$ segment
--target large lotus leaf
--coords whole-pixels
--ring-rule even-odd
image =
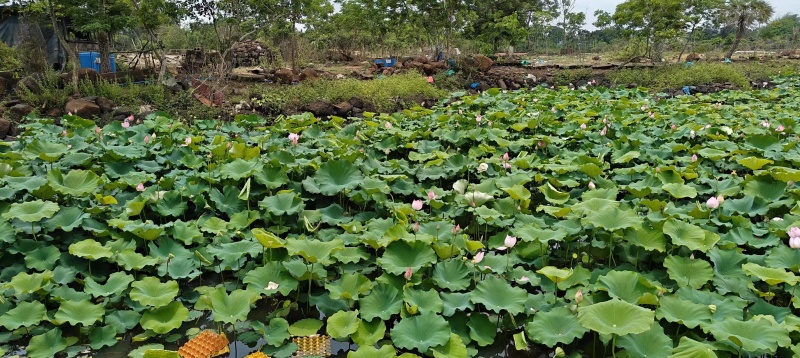
[[[353,342],[361,346],[372,346],[382,339],[383,339],[386,333],[386,325],[384,321],[379,319],[376,319],[372,321],[366,321],[361,319],[358,328],[352,336]]]
[[[289,327],[289,323],[283,318],[277,317],[271,319],[268,326],[258,321],[252,323],[254,330],[262,335],[268,345],[275,347],[280,347],[286,340],[290,338]]]
[[[93,192],[97,189],[101,182],[100,178],[94,172],[85,170],[70,170],[66,175],[62,175],[61,171],[57,169],[48,172],[48,182],[49,186],[59,193],[75,197],[80,197]]]
[[[629,355],[638,357],[667,358],[670,354],[673,347],[672,339],[664,333],[663,328],[657,323],[652,325],[648,331],[642,333],[623,336],[617,340],[617,346],[624,348]]]
[[[537,227],[533,225],[526,225],[513,231],[515,232],[513,233],[523,241],[531,242],[535,241],[547,244],[550,241],[562,241],[567,237],[568,233],[566,230],[560,228],[555,230],[543,229]]]
[[[436,290],[428,290],[414,289],[407,286],[404,290],[404,300],[407,306],[411,308],[413,312],[428,313],[440,313],[443,309],[443,303]]]
[[[178,282],[173,280],[162,282],[158,278],[148,276],[131,284],[130,298],[144,305],[158,308],[169,304],[178,295]]]
[[[379,349],[372,346],[366,346],[360,345],[356,351],[349,351],[347,354],[347,358],[396,358],[395,349],[390,345],[382,345]]]
[[[658,291],[648,280],[638,273],[630,271],[611,271],[604,275],[599,277],[597,281],[596,290],[606,290],[610,297],[617,298],[630,303],[636,304],[648,294],[652,295],[656,295]]]
[[[325,287],[328,291],[332,299],[341,299],[357,301],[361,295],[371,290],[373,284],[371,280],[364,275],[358,274],[345,273],[341,278],[335,281],[325,284]]]
[[[399,314],[403,306],[403,298],[398,289],[393,286],[386,284],[378,284],[372,289],[371,293],[360,300],[360,312],[362,318],[371,322],[376,317],[382,320],[388,320],[394,314]]]
[[[305,206],[302,199],[293,193],[283,193],[272,196],[265,197],[262,201],[259,202],[259,206],[265,209],[269,213],[277,216],[297,214],[303,210]]]
[[[556,284],[565,280],[572,276],[574,270],[568,269],[561,269],[554,266],[546,266],[541,269],[537,270],[536,272],[547,277],[549,279]]]
[[[90,347],[93,349],[98,350],[103,347],[108,346],[112,346],[118,343],[116,336],[116,333],[113,327],[109,326],[95,326],[92,330],[89,336]]]
[[[698,289],[713,278],[713,270],[711,266],[707,261],[700,259],[694,259],[687,257],[668,255],[664,261],[664,267],[667,268],[667,272],[672,280],[678,283],[679,286],[687,286]]]
[[[439,347],[435,347],[431,348],[434,358],[466,358],[468,354],[467,346],[459,335],[455,333],[450,333],[450,340],[444,345]]]
[[[549,182],[537,188],[544,194],[546,200],[551,203],[559,205],[566,203],[570,197],[569,193],[560,192],[555,188]]]
[[[474,306],[469,299],[469,293],[449,293],[441,292],[440,296],[443,302],[443,307],[442,314],[447,317],[452,316],[457,312],[473,310]]]
[[[180,302],[175,301],[170,303],[167,305],[156,308],[151,308],[142,315],[140,322],[142,328],[153,331],[158,334],[165,334],[180,327],[184,320],[188,319],[189,315],[189,310]]]
[[[780,268],[771,268],[762,266],[755,263],[747,263],[741,266],[745,273],[750,276],[755,276],[764,281],[769,285],[775,285],[783,283],[793,286],[798,283],[798,277],[792,273]]]
[[[357,331],[361,320],[358,316],[359,314],[358,310],[354,311],[339,311],[327,318],[327,332],[332,338],[340,340],[346,339]]]
[[[463,260],[457,259],[449,259],[451,260],[441,261],[436,264],[431,278],[438,287],[452,291],[457,291],[465,289],[471,284],[472,280],[470,276],[471,272]]]
[[[28,144],[27,144],[22,154],[24,158],[30,160],[37,159],[41,159],[51,163],[56,161],[69,150],[68,146],[64,144],[47,140],[35,139]]]
[[[215,321],[233,324],[239,321],[245,321],[253,303],[261,296],[257,293],[246,290],[236,290],[228,294],[223,286],[207,293],[200,298],[210,304],[211,310]]]
[[[42,246],[26,254],[24,259],[26,267],[37,270],[52,270],[62,254],[56,246]]]
[[[329,161],[321,165],[314,177],[314,181],[318,186],[321,194],[331,196],[335,195],[344,190],[351,190],[355,188],[363,181],[363,177],[356,166],[350,162],[345,160]]]
[[[669,193],[672,197],[680,199],[683,198],[695,198],[697,195],[697,191],[694,187],[685,184],[675,183],[671,183],[662,186],[662,188]]]
[[[14,289],[16,296],[33,293],[48,286],[54,277],[53,272],[46,270],[45,272],[29,274],[26,272],[21,272],[15,275],[11,280],[11,281],[3,285],[4,288],[10,287]]]
[[[579,322],[576,316],[566,307],[558,307],[549,311],[537,313],[533,318],[525,327],[526,332],[531,340],[545,345],[552,348],[558,344],[568,344],[578,338],[582,337],[587,331]]]
[[[243,283],[247,284],[247,289],[251,291],[267,295],[272,295],[279,291],[283,295],[287,295],[298,287],[298,281],[292,277],[280,262],[269,262],[265,265],[254,269],[248,272],[243,279]],[[271,283],[278,284],[275,288]]]
[[[105,311],[103,305],[96,305],[87,300],[80,301],[66,301],[62,302],[54,317],[57,322],[67,322],[73,325],[81,324],[84,326],[89,326],[98,321],[101,321]]]
[[[104,323],[114,328],[115,332],[121,334],[133,328],[140,323],[141,314],[135,311],[129,310],[118,310],[106,315],[104,319]]]
[[[57,229],[60,229],[66,232],[70,232],[74,229],[81,226],[83,220],[90,217],[90,214],[84,213],[82,209],[77,207],[67,207],[61,209],[57,214],[43,223],[42,225],[50,231]]]
[[[259,228],[256,228],[251,231],[254,237],[266,248],[282,248],[285,244],[284,240],[283,240],[276,235],[263,229]]]
[[[678,220],[668,219],[664,225],[663,230],[664,234],[668,235],[672,240],[673,244],[684,246],[694,251],[699,251],[706,252],[714,246],[720,238],[718,234],[708,233],[698,226]]]
[[[670,358],[717,358],[717,355],[714,353],[715,347],[707,343],[695,341],[687,337],[681,337],[678,346],[673,349]]]
[[[775,353],[778,347],[785,347],[790,345],[791,341],[788,331],[766,319],[756,319],[745,321],[741,321],[731,317],[721,321],[717,321],[707,327],[708,331],[714,336],[717,341],[724,342],[731,342],[742,349],[745,352],[761,354],[766,352]]]
[[[62,337],[62,331],[58,328],[54,328],[44,333],[33,337],[32,337],[26,349],[27,356],[30,358],[51,358],[56,356],[57,354],[76,342],[78,338],[69,338],[69,339]]]
[[[131,249],[127,249],[120,252],[115,256],[116,262],[127,270],[140,270],[146,267],[155,265],[160,263],[160,258],[153,257],[149,256],[145,256],[138,253]]]
[[[752,170],[760,170],[763,166],[774,163],[774,161],[767,159],[752,157],[742,158],[737,160],[737,164],[738,163]]]
[[[52,217],[60,208],[58,204],[50,201],[35,200],[33,201],[27,201],[23,203],[17,203],[11,204],[8,210],[2,216],[5,220],[17,219],[26,222],[36,222],[42,219]]]
[[[581,325],[586,328],[605,335],[615,334],[619,336],[642,333],[650,329],[654,321],[654,312],[636,305],[617,299],[611,300],[578,308],[578,319]]]
[[[323,322],[317,319],[309,318],[305,318],[307,319],[302,319],[294,323],[289,326],[288,331],[291,335],[296,336],[310,336],[314,335],[318,333],[320,328],[323,326]]]
[[[130,283],[134,282],[134,277],[124,272],[115,272],[109,276],[105,284],[100,284],[94,281],[91,277],[87,277],[85,281],[85,287],[84,291],[95,297],[106,296],[112,296],[120,293],[127,289]]]
[[[425,352],[430,348],[447,344],[450,338],[451,331],[449,326],[443,317],[432,313],[427,313],[402,319],[391,329],[391,337],[394,344],[398,347],[406,349],[416,349],[421,352]]]
[[[103,258],[107,258],[112,256],[112,251],[93,239],[88,239],[72,244],[69,247],[69,253],[72,255],[90,260],[95,260]]]
[[[590,213],[581,221],[585,224],[590,224],[598,228],[601,228],[610,231],[614,231],[623,229],[640,227],[642,223],[642,219],[637,214],[631,210],[625,210],[617,208],[612,208],[605,210]]]
[[[247,161],[240,158],[237,158],[230,162],[223,165],[219,168],[221,176],[224,178],[238,180],[249,177],[256,171],[260,170],[261,165],[257,160]]]
[[[437,261],[437,257],[431,246],[421,241],[417,241],[409,243],[402,241],[397,241],[390,244],[386,249],[383,255],[378,259],[378,263],[386,272],[396,275],[403,275],[409,267],[413,272],[417,272],[423,267],[429,266]]]
[[[314,239],[287,239],[285,245],[290,255],[301,255],[308,263],[321,263],[326,265],[331,263],[330,255],[335,252],[344,248],[344,242],[340,239],[335,239],[327,242]]]
[[[179,217],[188,209],[188,205],[186,201],[182,196],[180,192],[172,190],[174,191],[168,191],[162,195],[160,197],[156,205],[156,211],[163,216],[168,216]]]
[[[253,175],[257,182],[267,187],[267,189],[274,189],[279,187],[289,182],[289,179],[286,172],[283,168],[279,166],[273,167],[269,167],[265,166],[262,170],[256,171]]]
[[[767,214],[769,208],[769,204],[766,200],[759,197],[751,196],[745,196],[741,198],[735,199],[725,200],[722,206],[726,213],[731,213],[731,212],[748,216],[753,217]]]
[[[467,326],[469,329],[469,338],[475,342],[479,347],[488,346],[494,342],[497,334],[497,325],[492,323],[488,315],[480,314],[471,314]]]
[[[13,308],[4,313],[0,318],[0,324],[8,330],[11,331],[21,327],[28,327],[39,324],[46,316],[46,307],[40,302],[35,301],[31,302],[20,302]]]
[[[754,177],[746,181],[743,193],[748,196],[756,197],[770,201],[776,201],[784,194],[787,184],[784,182],[773,179],[769,177]]]
[[[662,231],[648,227],[647,225],[643,225],[642,227],[633,229],[626,230],[625,239],[630,243],[648,250],[661,252],[665,252],[666,248],[666,239]]]
[[[681,299],[674,296],[664,296],[659,301],[659,306],[656,310],[656,317],[660,319],[664,319],[670,322],[682,324],[689,328],[694,328],[700,325],[709,323],[711,320],[711,309],[709,306]]]
[[[215,208],[220,211],[225,213],[230,216],[245,209],[246,207],[246,202],[239,198],[240,190],[232,186],[228,185],[223,187],[223,191],[220,191],[216,188],[212,188],[209,192],[209,199],[215,204]]]
[[[524,304],[528,297],[528,293],[524,289],[513,287],[506,281],[495,276],[489,276],[484,280],[479,282],[474,290],[470,293],[470,300],[476,304],[483,304],[488,310],[499,314],[504,310],[512,314],[518,314],[524,311]]]

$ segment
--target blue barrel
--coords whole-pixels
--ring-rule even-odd
[[[81,68],[91,68],[99,72],[100,72],[100,54],[97,52],[80,52],[79,55],[80,64]],[[114,54],[110,54],[110,72],[116,72],[115,58]]]

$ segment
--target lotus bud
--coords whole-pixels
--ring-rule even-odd
[[[492,125],[492,121],[488,121],[487,124],[490,128]]]
[[[800,228],[798,227],[793,227],[787,232],[790,238],[791,236],[792,238],[796,237],[800,237]]]
[[[486,254],[482,251],[480,251],[474,256],[473,261],[472,259],[473,264],[477,264],[481,262],[483,259],[485,255]]]
[[[458,234],[456,233],[460,232],[461,228],[460,229],[460,224],[458,224],[451,229],[452,234]]]
[[[423,204],[422,200],[414,200],[411,205],[413,209],[418,211],[423,209]]]
[[[185,141],[185,145],[189,146],[192,142],[192,138],[190,137],[186,137]]]
[[[768,128],[770,127],[770,123],[768,121],[764,120],[764,122],[763,120],[761,124],[763,128]]]
[[[385,125],[384,125],[386,129],[390,129],[392,128],[392,124],[391,123],[387,121],[386,123],[385,121]]]
[[[73,115],[71,111],[68,111],[68,115],[71,116]]]
[[[149,135],[146,135],[144,139],[144,143],[146,144],[149,143],[150,139]]]
[[[776,129],[777,132],[782,132],[786,129],[785,128],[781,123]]]
[[[436,199],[436,194],[431,190],[429,190],[427,194],[427,196],[429,200],[433,200]]]
[[[691,158],[691,162],[697,162],[698,159],[697,154],[693,154]]]
[[[412,268],[410,267],[408,267],[404,274],[404,278],[407,280],[411,280],[412,276]]]
[[[588,187],[591,191],[592,190],[596,189],[596,185],[592,182],[594,181],[590,181],[589,185],[588,183]]]
[[[693,253],[690,255],[690,260],[695,260],[695,257]]]
[[[539,146],[537,147],[544,148],[546,145],[544,141],[539,141],[537,145]]]
[[[154,140],[157,138],[157,134],[155,133],[154,132],[151,136],[151,139]]]
[[[661,171],[660,167],[656,167],[656,173],[660,173]]]
[[[299,138],[299,134],[294,133],[290,133],[288,136],[288,138],[293,146],[299,145],[298,144]]]
[[[145,191],[145,187],[144,187],[143,183],[139,183],[136,188],[137,191],[141,192]]]
[[[800,237],[793,237],[789,239],[789,245],[791,248],[796,249],[800,248]]]
[[[605,127],[601,130],[600,134],[601,136],[605,136],[607,132],[607,127]]]
[[[508,153],[507,152],[502,156],[502,160],[504,161],[508,161],[510,157]]]
[[[478,124],[480,124],[482,120],[482,116],[479,114],[478,114],[475,119]]]
[[[582,290],[579,289],[575,294],[574,298],[575,298],[576,303],[580,304],[583,300],[584,297],[583,296]]]
[[[415,222],[413,226],[413,230],[416,234],[419,230],[419,226],[420,228],[419,222]]]
[[[517,238],[509,235],[507,235],[504,241],[504,246],[510,249],[514,247],[515,246],[517,242]]]
[[[67,136],[67,131],[65,130],[62,131],[62,136]]]
[[[580,125],[580,129],[582,130],[585,130],[587,127],[585,123],[583,123]]]
[[[267,284],[266,290],[276,290],[279,288],[279,284],[271,281]]]
[[[95,131],[97,135],[101,134],[102,130],[100,127],[96,127]]]
[[[503,167],[506,169],[511,169],[512,167],[512,165],[511,164],[506,162],[507,163],[503,163]]]
[[[695,138],[696,134],[694,130],[691,130],[690,132],[690,136],[693,140]]]
[[[478,166],[477,171],[479,173],[480,173],[484,172],[488,170],[488,164],[486,163],[482,163]]]
[[[673,125],[672,123],[671,128],[673,131],[677,129],[677,127],[674,123]]]
[[[716,209],[720,205],[719,201],[716,197],[712,197],[707,200],[706,204],[709,209]]]
[[[556,347],[556,348],[553,354],[553,357],[565,357],[566,355],[564,350],[560,347]]]
[[[129,128],[130,126],[129,122],[126,121],[124,122],[120,125],[124,128]]]

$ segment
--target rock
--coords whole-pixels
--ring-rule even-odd
[[[430,61],[425,57],[417,57],[415,60],[416,62],[424,64],[428,64]]]
[[[42,94],[42,89],[40,83],[44,82],[44,74],[39,73],[35,73],[20,79],[17,84],[16,89],[17,93],[23,93],[28,91],[34,94]]]
[[[9,80],[5,79],[7,78],[0,77],[0,98],[6,97],[5,96],[9,88],[8,89]]]
[[[290,84],[293,82],[294,78],[294,74],[292,70],[287,68],[283,68],[276,70],[274,73],[276,79],[278,83],[285,84]]]
[[[87,80],[95,84],[100,78],[100,74],[93,69],[89,68],[82,68],[78,70],[78,81],[81,82]],[[60,75],[61,84],[65,86],[70,86],[72,79],[72,71],[64,73]]]
[[[130,116],[134,114],[133,112],[122,108],[116,108],[111,111],[111,117],[113,121],[123,121]]]
[[[508,87],[503,79],[499,79],[497,82],[499,88],[503,90],[507,90],[508,88]]]
[[[341,116],[346,116],[353,110],[354,106],[348,102],[346,101],[338,104],[334,106],[336,109],[336,115]]]
[[[358,97],[351,97],[348,101],[352,106],[356,108],[363,109],[364,107],[364,103],[362,99]]]
[[[71,113],[80,117],[90,119],[96,116],[101,114],[101,108],[97,104],[81,99],[75,99],[67,102],[65,109],[66,112]]]
[[[94,103],[96,103],[98,96],[86,96],[81,98],[82,100]]]
[[[16,115],[20,118],[26,116],[33,111],[34,108],[27,104],[21,103],[13,106],[10,109],[11,112]]]
[[[491,68],[494,63],[495,62],[486,56],[482,55],[474,55],[472,59],[476,62],[478,70],[482,72],[488,72]]]
[[[476,90],[480,91],[481,92],[485,91],[491,88],[490,87],[486,82],[481,81],[477,87]]]
[[[63,114],[62,110],[59,108],[51,108],[45,112],[45,115],[50,118],[57,118],[62,116]]]
[[[20,99],[18,98],[9,99],[9,100],[3,104],[5,108],[10,108],[18,104],[22,103]]]
[[[305,68],[301,74],[301,79],[306,80],[310,80],[314,81],[318,79],[318,74],[316,70],[309,68]]]
[[[175,78],[167,78],[163,80],[162,81],[162,85],[163,85],[168,89],[174,93],[180,92],[184,90],[182,84],[178,82]]]
[[[705,54],[691,53],[684,59],[688,62],[694,62],[699,61],[705,59]]]
[[[316,116],[330,116],[336,114],[336,108],[331,104],[327,102],[321,100],[317,100],[309,103],[301,109],[304,111],[310,112]]]
[[[98,97],[95,102],[100,108],[103,112],[111,112],[114,108],[114,102],[111,100],[107,98],[103,97]]]
[[[0,118],[0,139],[2,139],[11,134],[11,122],[8,120],[4,118]]]

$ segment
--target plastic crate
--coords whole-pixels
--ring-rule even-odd
[[[99,72],[100,72],[100,54],[97,52],[80,52],[79,55],[80,64],[81,68],[91,68]],[[115,55],[111,53],[110,58],[110,72],[116,72]]]

